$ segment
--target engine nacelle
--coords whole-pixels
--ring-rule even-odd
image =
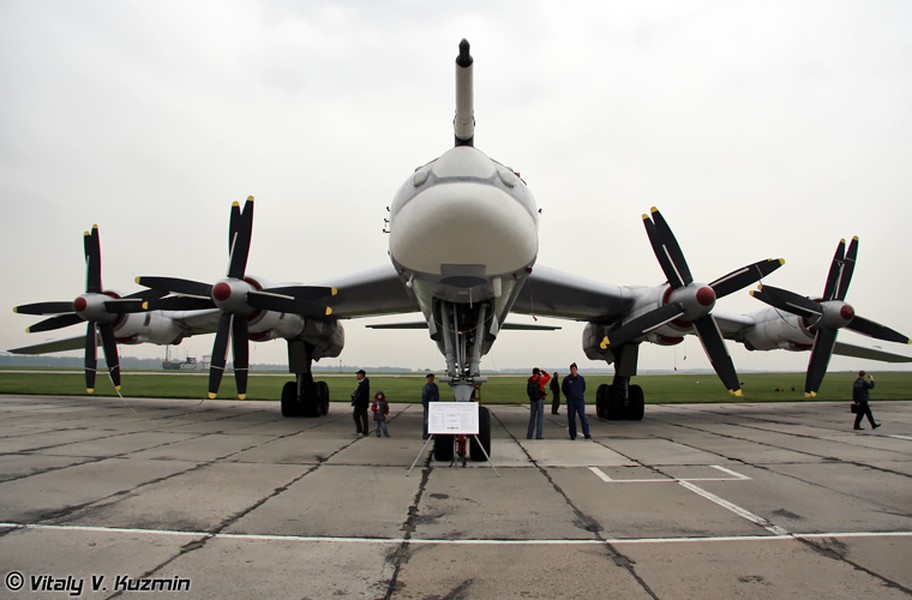
[[[151,312],[122,314],[115,324],[115,336],[119,344],[128,344],[151,343],[161,345],[175,345],[181,342],[185,334],[180,324],[159,312]]]
[[[741,341],[748,350],[768,350],[783,349],[793,351],[807,351],[813,346],[815,335],[809,331],[803,318],[772,309],[760,313],[756,325],[750,329]]]

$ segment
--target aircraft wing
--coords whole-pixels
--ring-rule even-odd
[[[323,284],[337,288],[338,293],[326,302],[332,309],[332,315],[340,319],[416,312],[420,310],[416,300],[410,295],[400,279],[393,265],[389,264]]]
[[[33,345],[26,346],[9,350],[10,353],[17,354],[41,354],[83,349],[86,343],[86,336],[83,334],[76,337],[54,340]]]
[[[539,316],[608,323],[622,317],[632,304],[633,298],[629,288],[623,288],[594,281],[542,266],[535,266],[526,283],[521,290],[511,312]]]

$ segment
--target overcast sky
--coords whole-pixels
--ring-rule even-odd
[[[386,207],[412,170],[452,147],[455,59],[461,38],[470,40],[475,61],[476,147],[522,173],[542,209],[539,263],[612,284],[657,284],[664,280],[642,225],[641,214],[658,205],[674,230],[697,280],[708,281],[758,259],[784,257],[787,263],[765,283],[819,296],[838,239],[860,236],[859,261],[848,297],[858,314],[911,334],[912,312],[908,309],[912,158],[912,3],[902,1],[721,2],[419,2],[57,1],[0,0],[0,192],[4,209],[0,342],[4,349],[83,333],[83,326],[30,335],[23,332],[37,318],[11,313],[13,305],[45,300],[71,300],[85,288],[82,233],[99,224],[105,287],[130,294],[136,275],[168,275],[213,282],[227,270],[227,223],[231,202],[257,197],[249,272],[275,282],[324,282],[387,262]],[[332,364],[442,369],[444,362],[425,331],[366,331],[371,320],[346,322],[347,346]],[[561,369],[574,360],[591,369],[580,348],[581,324],[569,322],[557,333],[504,332],[482,364],[488,368],[538,366]],[[641,369],[709,367],[696,336],[673,348],[643,347]],[[728,343],[737,368],[805,370],[808,353],[752,352]],[[751,313],[765,306],[744,291],[719,301],[718,310]],[[284,341],[252,345],[251,362],[285,362]],[[185,340],[177,356],[209,354],[213,336]],[[835,357],[830,369],[884,369],[883,364]],[[121,346],[121,355],[164,356],[161,346]],[[843,330],[842,341],[866,339]]]

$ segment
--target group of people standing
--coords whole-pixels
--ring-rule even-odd
[[[357,385],[351,396],[351,405],[353,409],[353,419],[356,425],[356,435],[360,438],[365,436],[369,433],[368,408],[372,411],[375,424],[375,433],[377,437],[390,437],[387,423],[389,411],[389,403],[383,391],[379,391],[371,401],[370,388],[370,383],[363,368],[356,372]],[[427,373],[426,382],[422,390],[422,402],[424,411],[423,422],[423,439],[428,439],[428,417],[429,403],[439,401],[439,392],[433,373]]]
[[[569,436],[571,440],[575,440],[577,436],[577,416],[585,439],[591,438],[588,420],[585,413],[584,395],[586,390],[585,378],[578,373],[578,367],[575,362],[570,365],[570,375],[565,376],[561,384],[557,371],[552,375],[542,369],[535,367],[527,381],[527,392],[530,402],[530,415],[526,438],[531,440],[534,432],[536,439],[543,439],[544,406],[547,395],[546,388],[552,392],[552,414],[559,415],[560,399],[561,392],[566,398]]]

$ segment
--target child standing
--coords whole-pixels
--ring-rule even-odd
[[[389,412],[389,404],[383,391],[379,391],[375,396],[371,405],[371,409],[374,416],[376,436],[381,437],[381,432],[384,437],[390,437],[388,432],[387,423],[387,416]]]

